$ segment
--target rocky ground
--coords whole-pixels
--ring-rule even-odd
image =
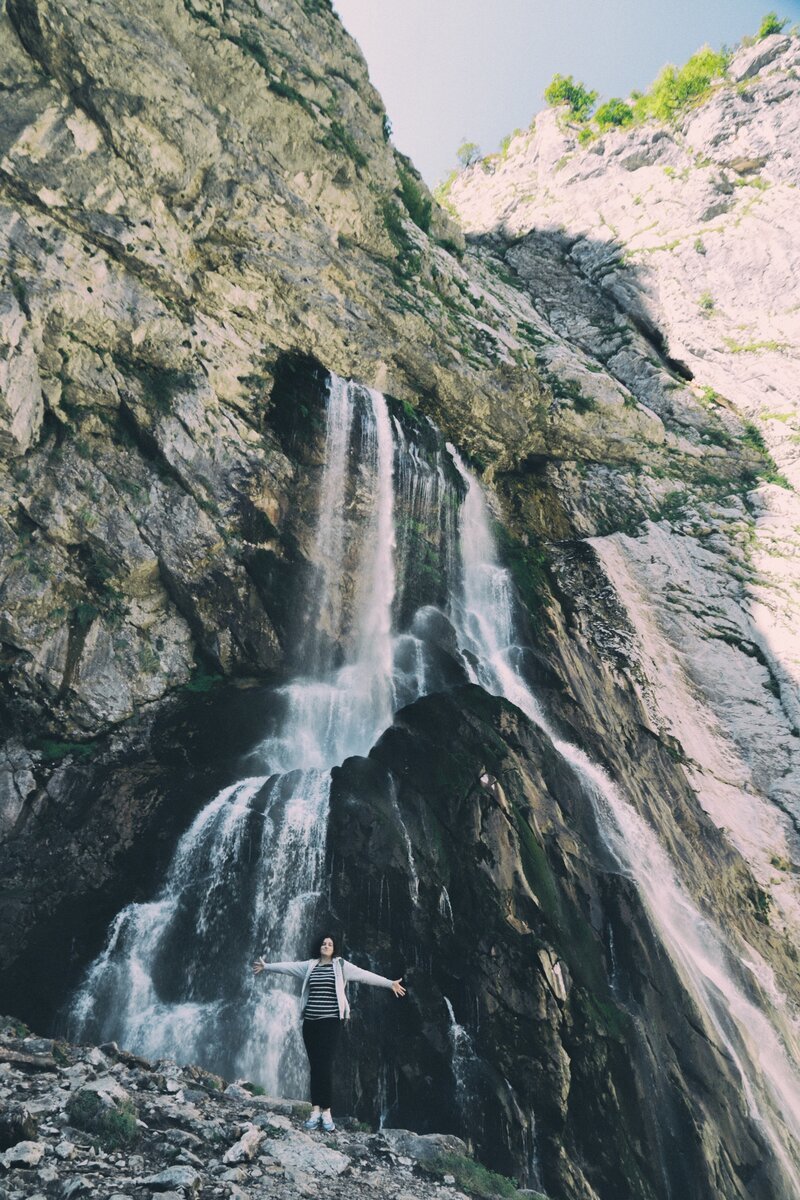
[[[31,1035],[19,1022],[0,1018],[0,1198],[4,1200],[87,1199],[117,1200],[177,1200],[181,1197],[288,1200],[298,1196],[365,1197],[387,1200],[467,1200],[455,1178],[466,1172],[480,1178],[481,1194],[517,1195],[509,1180],[483,1172],[468,1158],[465,1144],[452,1135],[417,1135],[399,1129],[370,1133],[345,1119],[333,1134],[306,1133],[301,1126],[309,1111],[309,1104],[252,1095],[241,1083],[229,1083],[203,1070],[164,1060],[153,1063],[109,1045],[102,1048],[77,1046]]]

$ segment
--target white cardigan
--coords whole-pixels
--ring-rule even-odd
[[[394,982],[387,978],[363,969],[340,957],[334,957],[333,961],[336,992],[339,1008],[340,1019],[349,1019],[350,1009],[345,990],[347,982],[362,982],[373,986],[392,988]],[[312,971],[320,963],[320,958],[290,962],[278,962],[268,963],[261,957],[258,961],[265,971],[290,975],[303,980],[301,995],[301,1011],[304,1011],[308,997],[309,981]]]

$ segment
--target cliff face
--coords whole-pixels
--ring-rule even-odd
[[[589,540],[601,568],[627,612],[630,626],[601,649],[608,661],[624,662],[653,728],[679,740],[701,804],[749,859],[783,919],[797,925],[797,892],[790,865],[797,858],[800,653],[797,604],[798,454],[797,360],[799,343],[796,209],[800,107],[798,38],[775,35],[737,53],[708,100],[667,127],[654,122],[605,134],[583,147],[561,109],[542,112],[529,132],[512,139],[505,157],[474,166],[455,180],[449,198],[467,230],[511,267],[552,331],[581,347],[590,362],[673,428],[694,461],[694,469],[667,457],[656,464],[548,463],[541,472],[569,511],[571,529]],[[743,439],[767,448],[775,464],[757,479],[732,486],[717,473]],[[568,384],[552,341],[540,348],[540,366],[557,374],[554,392]],[[604,624],[583,595],[578,601],[585,622]]]
[[[7,468],[0,477],[2,752],[0,763],[0,963],[5,1007],[49,1028],[122,905],[153,897],[181,832],[219,789],[254,771],[254,747],[276,723],[281,684],[303,672],[302,635],[320,564],[311,561],[326,449],[323,407],[331,370],[389,393],[396,447],[443,459],[431,418],[491,485],[501,547],[523,605],[524,674],[554,723],[549,731],[464,680],[471,668],[448,625],[429,638],[437,653],[436,694],[405,708],[371,752],[334,771],[323,900],[355,944],[394,959],[413,981],[400,1050],[365,1004],[363,1047],[341,1077],[346,1103],[363,1116],[459,1132],[499,1168],[570,1197],[710,1196],[721,1178],[730,1197],[774,1194],[776,1163],[743,1106],[735,1059],[664,936],[657,895],[611,850],[593,788],[555,745],[564,736],[601,765],[671,854],[684,895],[726,931],[743,996],[800,996],[792,932],[797,928],[797,670],[791,549],[796,532],[790,366],[796,316],[790,299],[763,329],[759,298],[793,286],[792,214],[797,40],[776,39],[735,60],[734,79],[675,131],[646,125],[581,148],[550,112],[491,169],[473,168],[450,191],[470,244],[386,139],[384,113],[359,53],[324,0],[283,0],[264,11],[231,0],[138,6],[10,0],[0,7],[2,70],[0,427]],[[401,627],[419,606],[443,604],[444,537],[411,482],[397,556],[417,565],[398,585]],[[356,469],[345,502],[356,523],[370,516],[365,473]],[[354,611],[359,582],[346,544],[340,568],[342,608]],[[747,423],[757,420],[784,481]],[[609,1123],[622,1132],[624,1152],[612,1152]],[[501,792],[475,784],[488,766]],[[463,498],[450,481],[450,519]]]

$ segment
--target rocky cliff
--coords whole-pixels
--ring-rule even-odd
[[[330,370],[390,393],[397,441],[441,453],[433,420],[491,486],[501,552],[517,583],[525,677],[549,713],[546,726],[472,684],[448,622],[427,635],[438,656],[435,693],[404,708],[367,756],[351,757],[333,772],[324,902],[353,943],[408,974],[411,993],[390,1039],[379,1011],[365,1000],[359,1052],[342,1068],[341,1101],[363,1119],[460,1134],[494,1167],[567,1197],[772,1196],[787,1174],[752,1114],[726,1024],[692,987],[692,969],[665,941],[665,896],[648,887],[648,840],[615,857],[586,765],[570,766],[563,742],[582,747],[671,854],[686,907],[725,931],[741,1000],[775,1003],[786,1042],[797,997],[797,671],[791,548],[797,533],[791,368],[797,40],[778,38],[739,55],[708,103],[671,128],[650,124],[578,145],[575,129],[548,112],[497,161],[472,168],[450,190],[469,243],[388,140],[386,118],[359,53],[324,0],[282,0],[265,11],[233,0],[140,6],[135,21],[121,4],[6,0],[2,11],[2,357],[0,363],[2,603],[0,622],[4,749],[0,779],[2,1006],[49,1030],[122,906],[153,897],[181,834],[208,799],[252,769],[252,753],[298,669],[325,450],[323,407]],[[409,507],[405,529],[415,546],[400,621],[441,600],[441,551],[425,510]],[[365,506],[363,478],[348,492],[348,511]],[[356,582],[342,562],[344,608]]]
[[[457,177],[448,199],[477,245],[497,253],[515,274],[552,332],[538,350],[540,370],[555,374],[554,391],[573,390],[583,406],[602,405],[604,391],[613,386],[657,414],[690,454],[694,471],[674,459],[582,462],[578,457],[542,464],[541,475],[570,510],[570,528],[585,539],[628,614],[631,629],[605,650],[625,662],[654,728],[678,738],[701,803],[752,864],[775,904],[775,919],[797,925],[797,893],[792,864],[797,858],[800,653],[797,637],[798,440],[797,363],[799,341],[796,231],[800,41],[777,33],[738,51],[704,103],[688,108],[669,126],[652,120],[584,141],[565,108],[545,110],[498,155]],[[775,462],[758,479],[742,477],[734,487],[718,471],[744,443],[765,447]],[[583,350],[582,372],[563,371],[561,338]]]

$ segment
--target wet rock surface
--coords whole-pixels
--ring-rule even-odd
[[[6,1060],[0,1061],[0,1098],[7,1127],[12,1116],[18,1123],[10,1145],[0,1152],[0,1197],[4,1200],[87,1197],[103,1200],[156,1200],[173,1197],[291,1200],[298,1196],[405,1198],[409,1200],[461,1200],[464,1196],[437,1158],[444,1152],[466,1156],[466,1147],[455,1138],[423,1138],[398,1130],[370,1134],[346,1118],[333,1134],[307,1133],[302,1128],[309,1104],[258,1096],[195,1067],[183,1068],[167,1060],[151,1063],[111,1045],[102,1050],[35,1038],[15,1020],[0,1018],[0,1051],[18,1047],[31,1059],[41,1059],[38,1069],[31,1072]],[[105,1128],[92,1130],[77,1122],[75,1098],[89,1088],[107,1095]]]
[[[331,907],[353,945],[370,946],[376,966],[406,980],[410,994],[386,1019],[385,1002],[363,990],[354,1006],[353,1052],[343,1056],[340,1072],[352,1110],[366,1121],[376,1119],[376,1095],[392,1123],[424,1131],[451,1130],[469,1138],[488,1165],[556,1195],[640,1197],[668,1186],[676,1194],[706,1200],[724,1176],[724,1195],[770,1198],[775,1184],[765,1167],[758,1128],[736,1124],[740,1082],[736,1072],[721,1071],[715,1035],[702,1024],[654,934],[633,884],[620,873],[599,830],[581,778],[519,710],[471,685],[445,695],[428,697],[402,711],[367,759],[350,759],[333,773],[329,835]],[[671,796],[674,823],[662,835],[682,845],[702,887],[712,871],[719,878],[715,903],[755,946],[764,930],[755,907],[737,914],[743,892],[754,885],[745,867],[708,823],[669,757],[659,760],[642,743],[640,776],[628,775],[630,794],[645,808],[655,778]],[[699,1111],[716,1133],[712,1140],[698,1134]],[[765,933],[764,948],[779,961],[781,950]],[[788,973],[795,968],[783,946]]]

